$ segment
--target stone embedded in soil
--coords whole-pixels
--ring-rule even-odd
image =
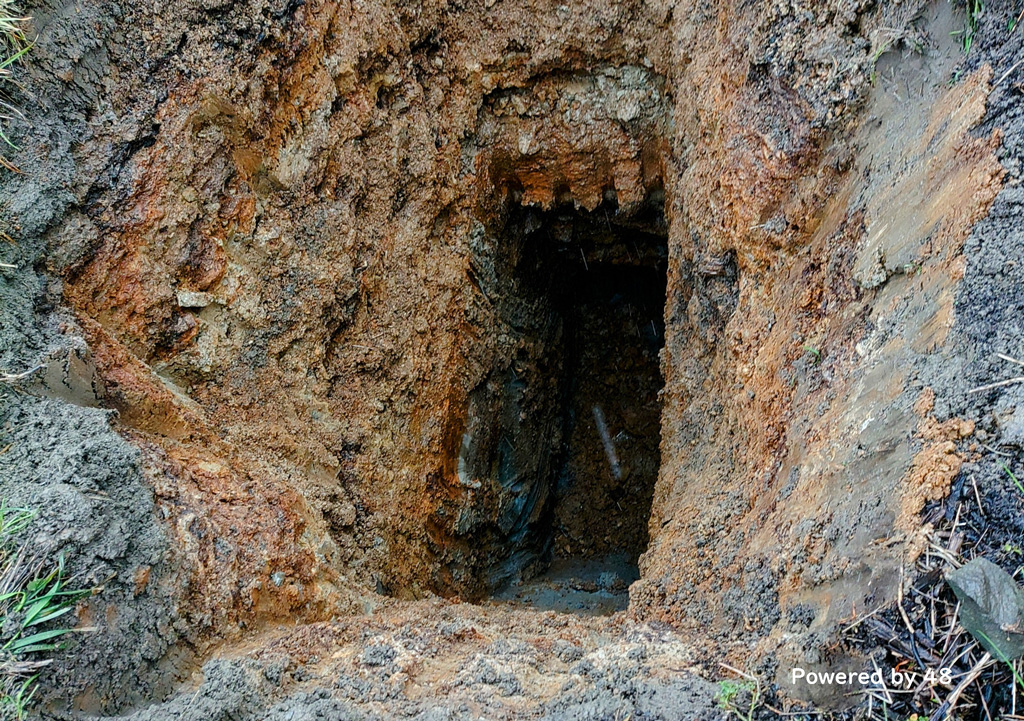
[[[1009,661],[1024,655],[1024,627],[1021,622],[1024,615],[1024,594],[1011,576],[986,558],[976,558],[947,574],[946,579],[962,604],[961,621],[964,628],[975,637],[982,646],[997,659]]]

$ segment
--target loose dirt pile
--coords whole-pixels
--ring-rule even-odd
[[[360,719],[387,718],[445,719],[460,718],[512,719],[538,717],[562,720],[592,718],[721,718],[714,702],[715,685],[694,675],[692,651],[671,632],[622,621],[595,623],[571,615],[435,602],[386,603],[375,614],[272,633],[252,640],[249,649],[218,657],[203,668],[201,685],[166,704],[125,717],[138,721],[175,718]]]
[[[0,371],[33,374],[0,387],[0,496],[40,511],[31,533],[62,550],[82,583],[103,588],[75,612],[83,632],[44,676],[39,708],[54,717],[203,718],[715,718],[719,660],[757,676],[772,704],[848,705],[842,690],[785,686],[786,670],[864,666],[869,649],[836,641],[844,624],[894,600],[929,537],[924,520],[971,492],[994,517],[988,551],[1020,536],[1019,498],[998,465],[1015,462],[1024,438],[1019,384],[966,393],[1006,375],[997,352],[1021,359],[1021,31],[1012,2],[994,2],[976,19],[955,2],[853,2],[423,2],[49,0],[24,7],[35,44],[23,67],[7,156],[20,172],[0,170],[0,260],[0,321]],[[624,613],[576,617],[488,599],[508,584],[611,557],[640,565]],[[598,570],[597,581],[553,581],[556,594],[623,592]]]

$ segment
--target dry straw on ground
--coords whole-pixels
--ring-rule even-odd
[[[898,601],[851,620],[841,638],[852,646],[881,649],[871,659],[883,672],[884,684],[866,690],[865,719],[915,719],[935,721],[946,719],[1024,719],[1024,686],[1021,681],[1019,660],[996,659],[961,625],[961,605],[944,579],[945,574],[975,557],[986,529],[976,527],[976,519],[984,516],[980,493],[972,496],[980,514],[969,521],[961,500],[949,521],[942,505],[936,506],[926,520],[935,527],[927,532],[928,545],[913,569],[907,569]],[[915,673],[912,686],[895,687],[891,682],[891,669]],[[939,677],[941,669],[949,669],[945,682]]]

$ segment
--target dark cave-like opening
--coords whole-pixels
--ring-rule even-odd
[[[511,208],[494,243],[493,283],[501,336],[509,340],[496,356],[501,367],[484,391],[493,401],[477,404],[478,425],[490,422],[489,432],[474,431],[475,442],[490,437],[492,452],[484,454],[500,489],[498,526],[508,542],[500,561],[491,566],[488,579],[498,598],[515,598],[555,610],[608,611],[625,606],[627,586],[637,577],[636,561],[646,547],[652,498],[660,464],[660,351],[663,346],[667,259],[666,225],[658,196],[629,215],[607,202],[590,212],[568,205],[547,211],[520,207]],[[482,467],[481,454],[463,447],[462,470]]]
[[[636,557],[646,548],[651,499],[660,461],[660,388],[659,352],[664,338],[663,313],[665,298],[664,238],[632,228],[613,229],[611,237],[582,238],[579,261],[568,254],[562,261],[564,277],[555,290],[566,326],[565,342],[563,454],[554,483],[552,519],[553,552],[556,557],[592,557],[620,553]]]

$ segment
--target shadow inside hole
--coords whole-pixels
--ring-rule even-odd
[[[638,578],[637,559],[646,548],[652,498],[660,464],[660,351],[663,345],[667,258],[666,229],[660,204],[650,204],[627,216],[607,202],[590,213],[568,206],[545,212],[519,206],[511,209],[495,245],[494,300],[508,338],[509,365],[482,387],[475,415],[478,425],[459,459],[467,483],[488,471],[499,489],[498,536],[505,535],[506,546],[486,571],[496,600],[521,602],[543,609],[584,613],[610,613],[626,607],[629,584]]]

